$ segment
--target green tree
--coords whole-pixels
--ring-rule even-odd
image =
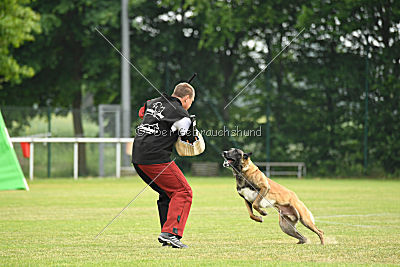
[[[45,1],[32,2],[31,7],[41,15],[42,34],[35,36],[36,41],[16,51],[16,57],[26,60],[34,69],[36,75],[19,85],[9,85],[0,94],[0,98],[8,104],[29,105],[64,107],[73,108],[73,123],[75,136],[84,136],[81,113],[82,96],[90,91],[94,96],[96,103],[119,101],[119,63],[120,57],[116,53],[94,29],[96,26],[118,46],[120,22],[119,15],[120,9],[119,2],[82,0],[76,1]],[[80,144],[79,149],[79,165],[80,175],[87,174],[85,144]]]
[[[330,154],[330,161],[338,167],[342,167],[343,159],[348,158],[347,154],[355,155],[348,164],[362,164],[362,158],[364,119],[365,110],[364,103],[366,97],[369,103],[369,151],[370,163],[376,166],[382,166],[387,173],[394,173],[400,165],[399,148],[399,118],[398,114],[400,100],[398,79],[400,68],[399,52],[400,48],[399,37],[400,5],[398,1],[387,0],[383,1],[342,1],[336,2],[322,1],[312,1],[304,5],[299,23],[309,28],[309,36],[302,45],[301,51],[308,56],[304,57],[307,68],[301,67],[301,71],[295,71],[309,81],[316,88],[320,87],[326,100],[325,111],[322,120],[328,123],[325,128],[328,133],[320,136],[328,137],[325,142],[326,151]],[[364,88],[366,78],[368,79],[370,90],[367,97]],[[366,74],[366,59],[368,55],[369,70]]]
[[[361,173],[363,161],[364,102],[367,97],[369,105],[369,157],[374,166],[381,167],[388,173],[399,171],[400,162],[399,81],[399,3],[393,0],[337,1],[224,1],[165,0],[161,1],[131,1],[129,13],[131,20],[131,61],[160,91],[171,93],[175,84],[190,77],[193,72],[199,73],[193,84],[198,91],[191,113],[198,115],[200,128],[217,130],[224,128],[257,129],[261,125],[264,134],[266,123],[266,104],[271,106],[271,159],[278,161],[304,161],[314,174],[336,175]],[[36,41],[12,52],[14,58],[33,67],[37,75],[19,85],[7,83],[0,92],[0,103],[44,106],[49,105],[74,108],[74,127],[76,135],[83,135],[79,110],[83,95],[89,92],[94,95],[95,103],[120,103],[120,55],[93,29],[94,25],[120,49],[119,2],[80,0],[72,2],[64,0],[57,2],[48,0],[33,3],[32,8],[41,14],[43,34],[35,36]],[[198,160],[220,160],[219,150],[234,146],[253,151],[255,160],[265,160],[265,134],[257,137],[207,137],[208,150]],[[147,99],[158,97],[159,93],[132,69],[132,112],[135,118],[137,110]],[[236,99],[235,97],[272,58],[279,53],[303,27],[305,31],[255,80]],[[370,92],[366,96],[364,87],[367,76]],[[369,71],[366,75],[366,58],[368,54]],[[183,159],[185,167],[190,163],[190,159]],[[135,120],[131,126],[136,127],[140,120]]]
[[[33,68],[23,63],[19,63],[13,56],[11,52],[15,49],[19,47],[25,42],[34,40],[34,33],[40,33],[40,26],[39,21],[40,17],[38,13],[34,12],[28,5],[31,1],[27,0],[2,0],[0,3],[0,88],[1,90],[4,82],[19,83],[24,77],[32,77],[34,73]]]
[[[199,127],[206,129],[222,129],[223,125],[229,121],[229,114],[225,112],[223,108],[228,102],[229,98],[224,96],[232,95],[232,87],[244,78],[239,75],[241,70],[247,70],[252,63],[252,59],[248,57],[243,57],[239,50],[242,46],[238,45],[242,40],[243,33],[237,35],[236,40],[226,40],[221,42],[231,43],[226,47],[221,45],[219,49],[201,40],[208,38],[203,34],[206,30],[204,22],[218,13],[209,15],[211,7],[202,7],[203,2],[196,3],[176,1],[164,1],[157,3],[149,1],[132,6],[130,12],[135,29],[140,29],[132,32],[132,60],[142,68],[144,74],[157,85],[164,85],[161,90],[171,94],[174,85],[178,82],[189,78],[193,72],[197,72],[198,76],[193,82],[197,92],[196,103],[190,111],[199,117]],[[157,97],[158,93],[137,74],[133,72],[133,80],[142,90],[134,90],[132,101],[140,100],[132,105],[138,107],[148,98]],[[227,145],[232,146],[226,138],[211,137],[208,141],[211,147],[203,157],[209,160],[220,156],[217,149],[221,149]],[[152,62],[153,66],[148,69],[147,61]],[[218,15],[223,14],[224,10],[220,9]],[[233,11],[233,7],[228,7]],[[233,13],[231,17],[235,17]]]

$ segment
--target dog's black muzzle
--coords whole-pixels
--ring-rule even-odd
[[[224,158],[223,167],[229,168],[227,167],[232,167],[232,166],[235,162],[236,161],[232,158],[228,156],[228,152],[227,151],[223,151],[221,154],[221,156]]]

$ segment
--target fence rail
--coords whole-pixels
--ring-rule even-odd
[[[73,163],[74,167],[73,175],[74,179],[78,179],[78,143],[116,143],[116,177],[120,178],[121,172],[121,144],[133,142],[134,138],[89,138],[81,137],[73,138],[55,137],[51,138],[47,137],[43,138],[37,137],[11,137],[11,142],[16,143],[29,143],[30,150],[29,165],[29,176],[30,180],[33,180],[34,174],[34,143],[74,143]]]
[[[297,175],[298,179],[306,175],[306,167],[304,162],[255,162],[255,166],[256,165],[260,167],[265,167],[266,173],[267,178],[271,175]],[[272,172],[271,167],[297,167],[297,171],[273,171]]]

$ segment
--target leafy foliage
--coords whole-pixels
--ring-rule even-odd
[[[368,148],[369,174],[379,170],[391,175],[400,173],[400,121],[399,110],[400,44],[399,40],[400,2],[392,0],[340,1],[251,1],[165,0],[160,1],[130,1],[129,13],[131,21],[131,62],[161,91],[171,93],[175,84],[190,77],[193,72],[200,74],[193,83],[197,91],[195,103],[190,111],[197,115],[199,129],[221,131],[226,129],[261,130],[261,136],[214,136],[206,136],[208,147],[205,154],[194,160],[220,161],[220,150],[235,146],[254,151],[254,161],[265,161],[266,121],[271,125],[271,161],[304,161],[311,172],[318,175],[361,175],[363,171],[364,130],[368,126]],[[120,48],[119,2],[82,0],[72,1],[55,1],[46,0],[30,3],[31,8],[41,15],[42,34],[35,35],[35,41],[13,51],[13,57],[31,66],[37,75],[19,85],[8,83],[0,93],[0,104],[47,105],[80,108],[84,95],[93,94],[95,104],[120,102],[120,55],[92,28],[97,27],[116,47]],[[158,92],[132,69],[132,128],[139,124],[135,111],[147,100],[158,96]],[[182,167],[190,166],[191,159],[180,159]],[[368,104],[368,125],[365,118],[366,110],[365,99]],[[267,106],[272,110],[268,119],[266,114]],[[292,39],[304,29],[298,38]]]
[[[2,84],[6,82],[17,83],[21,82],[22,78],[27,77],[33,77],[34,72],[32,67],[20,63],[13,57],[12,52],[14,48],[19,48],[25,41],[34,41],[34,33],[40,33],[40,26],[39,21],[40,17],[38,13],[34,12],[27,4],[31,2],[28,0],[2,0],[0,3],[0,89],[2,89]]]

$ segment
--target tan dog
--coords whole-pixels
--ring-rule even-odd
[[[253,212],[253,208],[264,217],[268,214],[261,209],[273,206],[277,208],[282,216],[279,216],[279,224],[283,232],[299,240],[298,244],[306,243],[307,239],[298,232],[296,225],[299,220],[305,226],[312,231],[317,234],[320,240],[321,244],[324,244],[324,233],[316,227],[312,213],[307,208],[302,201],[300,201],[296,194],[290,190],[266,177],[250,159],[251,153],[244,153],[241,149],[232,148],[228,151],[224,151],[222,154],[225,160],[224,165],[226,167],[230,166],[236,179],[237,186],[237,190],[240,196],[243,197],[251,219],[261,223],[263,220],[261,216],[256,216]]]

